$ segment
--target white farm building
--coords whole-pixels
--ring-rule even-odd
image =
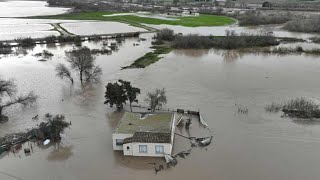
[[[129,156],[145,156],[162,157],[166,154],[172,154],[174,136],[175,128],[175,113],[157,113],[153,114],[149,113],[137,113],[125,112],[114,132],[112,136],[113,140],[113,149],[123,151],[123,154]]]

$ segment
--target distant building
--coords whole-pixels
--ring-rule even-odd
[[[123,154],[129,156],[145,156],[162,157],[166,154],[172,154],[175,128],[175,113],[158,113],[154,114],[144,113],[137,113],[125,112],[114,132],[112,135],[113,141],[113,149],[123,151]]]
[[[288,1],[286,0],[232,0],[228,2],[232,2],[234,7],[246,7],[255,9],[256,8],[266,7],[270,7],[273,5],[271,4],[278,3],[284,3]]]

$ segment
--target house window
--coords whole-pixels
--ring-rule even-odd
[[[156,145],[155,148],[155,153],[158,154],[163,154],[164,152],[164,146],[162,145]]]
[[[139,153],[147,153],[147,145],[139,145]]]
[[[118,146],[122,146],[123,144],[123,139],[116,139],[116,145]]]

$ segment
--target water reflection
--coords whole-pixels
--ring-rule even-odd
[[[48,156],[47,159],[50,161],[63,161],[68,159],[73,156],[73,146],[69,145],[70,146],[65,146],[60,143],[55,143],[53,146],[52,150]]]
[[[294,122],[296,124],[306,126],[320,125],[320,120],[318,119],[298,119],[294,118],[293,120],[292,118],[292,122]]]
[[[201,57],[208,54],[210,50],[208,49],[195,49],[197,50],[193,49],[177,49],[179,50],[175,50],[174,53],[175,55],[182,56],[198,57]]]

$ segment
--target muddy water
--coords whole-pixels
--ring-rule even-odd
[[[41,116],[48,112],[65,114],[68,121],[72,121],[72,127],[66,130],[61,144],[43,147],[33,144],[33,153],[28,157],[21,151],[16,154],[5,154],[0,157],[0,180],[84,180],[93,179],[97,180],[114,179],[182,179],[249,180],[265,179],[280,180],[317,180],[319,176],[320,122],[314,121],[309,123],[280,117],[280,114],[264,113],[264,106],[273,101],[279,102],[295,97],[306,96],[318,100],[320,96],[320,84],[318,78],[320,74],[320,62],[318,57],[299,55],[278,56],[261,54],[247,54],[234,51],[202,50],[177,50],[163,56],[164,58],[144,69],[119,70],[124,66],[130,65],[135,59],[150,51],[152,35],[143,35],[148,39],[137,46],[132,46],[138,39],[127,39],[120,47],[119,51],[109,55],[98,56],[95,62],[103,68],[102,83],[81,89],[77,81],[73,87],[66,81],[58,79],[55,75],[54,68],[57,63],[65,63],[64,50],[73,49],[72,45],[64,44],[36,46],[33,50],[27,50],[28,56],[20,55],[0,56],[0,76],[6,79],[15,78],[20,94],[33,90],[40,98],[34,106],[23,109],[12,108],[5,110],[11,121],[0,125],[0,137],[8,133],[22,131],[35,126],[41,122],[30,119],[37,114]],[[194,149],[186,159],[179,159],[178,167],[166,169],[155,176],[151,163],[164,164],[163,160],[156,158],[128,158],[112,150],[111,133],[120,115],[103,104],[104,84],[121,78],[130,81],[143,90],[139,99],[142,105],[146,93],[156,88],[166,88],[168,97],[168,108],[200,109],[203,116],[214,131],[213,144],[206,149]],[[42,51],[44,48],[55,54],[53,58],[44,62],[31,55]],[[175,151],[186,147],[189,143],[176,136]],[[249,111],[247,115],[237,113],[237,107],[247,107]],[[83,43],[91,48],[102,48],[102,43]],[[198,129],[197,125],[192,123],[191,133]],[[297,43],[297,45],[316,47],[315,45]],[[211,31],[216,34],[221,31]],[[25,147],[31,146],[26,142]]]
[[[185,51],[173,51],[158,62],[144,69],[119,70],[122,66],[126,66],[149,50],[151,35],[146,35],[149,41],[141,42],[140,46],[132,46],[138,39],[127,39],[118,51],[109,56],[105,55],[97,57],[97,62],[103,69],[102,83],[82,90],[77,82],[72,89],[68,82],[55,77],[54,68],[57,63],[64,62],[64,50],[71,49],[72,45],[56,46],[38,46],[26,56],[11,56],[0,59],[0,77],[16,79],[20,92],[35,91],[40,97],[36,105],[22,110],[10,109],[6,112],[10,118],[9,122],[0,126],[0,135],[34,126],[40,122],[30,118],[37,114],[42,115],[48,112],[65,114],[68,121],[72,121],[72,127],[64,133],[62,144],[45,148],[35,146],[31,156],[25,156],[23,152],[5,155],[0,161],[0,179],[14,179],[35,180],[52,179],[85,180],[94,178],[98,180],[134,178],[139,179],[190,179],[194,178],[228,180],[284,179],[288,180],[317,179],[319,175],[318,167],[320,160],[319,152],[320,146],[320,124],[314,122],[310,124],[284,118],[280,118],[280,114],[269,114],[264,112],[264,106],[273,101],[281,101],[294,97],[305,96],[317,99],[320,95],[320,85],[316,77],[320,76],[320,62],[318,58],[309,56],[272,56],[232,53],[238,58],[225,58],[228,53],[214,50]],[[113,110],[103,105],[104,84],[120,78],[131,81],[135,85],[141,88],[142,94],[139,98],[142,104],[146,92],[156,88],[166,88],[168,96],[168,108],[200,109],[204,117],[215,133],[213,145],[205,149],[195,149],[187,159],[179,159],[178,166],[164,170],[156,176],[149,162],[163,163],[163,159],[143,158],[125,158],[119,153],[112,150],[111,134],[117,118],[117,114],[112,114]],[[52,60],[41,62],[31,55],[46,48],[55,54]],[[248,115],[237,114],[237,106],[246,106],[249,110]],[[189,145],[183,139],[176,137],[176,149]],[[84,43],[90,47],[101,47],[101,43]],[[195,124],[192,128],[197,128]]]
[[[71,9],[67,8],[49,7],[47,7],[47,2],[43,1],[16,1],[8,0],[10,1],[2,0],[0,2],[0,17],[25,17],[29,16],[48,15],[52,15],[61,14],[66,12]]]
[[[127,24],[115,22],[79,22],[75,23],[65,23],[60,25],[68,31],[69,32],[78,35],[84,35],[103,34],[119,33],[132,32],[142,32],[147,30],[140,28],[131,26]]]
[[[283,29],[281,25],[269,25],[259,26],[245,27],[241,27],[235,24],[233,25],[228,26],[210,27],[186,27],[182,26],[164,25],[149,25],[151,26],[158,29],[168,28],[173,30],[177,33],[188,34],[193,34],[206,35],[223,36],[225,35],[227,30],[237,32],[238,34],[242,33],[257,34],[261,33],[272,32],[273,35],[277,37],[287,37],[304,39],[308,39],[312,37],[319,36],[318,34],[299,33],[293,32],[289,32]]]

